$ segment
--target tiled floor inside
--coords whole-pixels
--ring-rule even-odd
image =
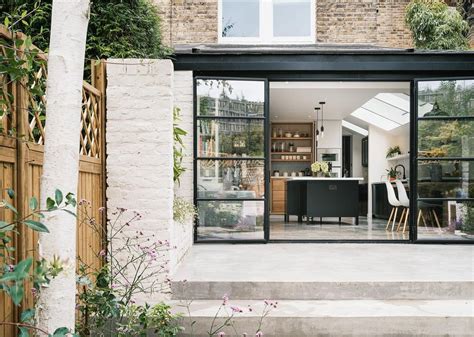
[[[408,227],[404,234],[402,230],[396,231],[397,221],[394,232],[390,228],[386,231],[387,220],[381,219],[362,217],[359,218],[359,225],[357,226],[352,218],[342,218],[342,223],[340,226],[337,218],[324,218],[321,225],[318,218],[314,223],[306,224],[306,222],[298,223],[296,218],[291,217],[289,222],[285,223],[282,216],[271,216],[270,229],[270,238],[273,240],[409,240]],[[459,237],[442,229],[436,227],[426,226],[428,227],[421,226],[418,229],[418,236],[427,239],[459,239]]]
[[[319,221],[319,218],[312,223],[308,224],[306,222],[298,223],[296,217],[290,217],[290,222],[284,222],[283,216],[271,216],[270,227],[270,238],[273,240],[364,240],[409,240],[409,235],[408,230],[404,234],[400,231],[385,230],[386,224],[386,220],[378,219],[368,219],[365,217],[359,217],[359,225],[355,225],[354,218],[342,218],[341,225],[339,225],[338,218],[323,218],[322,225]]]
[[[318,218],[314,223],[306,224],[306,222],[298,223],[296,217],[290,217],[290,222],[285,222],[282,216],[272,215],[270,218],[270,240],[409,240],[408,228],[405,233],[396,230],[386,229],[387,220],[381,219],[362,217],[359,218],[359,225],[355,225],[354,218],[342,218],[342,222],[340,226],[337,218],[324,218],[321,225]],[[263,240],[264,236],[262,227],[255,231],[238,231],[227,228],[213,227],[199,228],[198,231],[200,240]],[[446,228],[440,228],[429,226],[418,226],[418,238],[428,240],[473,240],[468,238],[459,236],[446,230]]]

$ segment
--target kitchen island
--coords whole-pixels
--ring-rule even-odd
[[[359,218],[359,182],[364,178],[337,178],[303,177],[289,177],[287,180],[285,221],[289,221],[289,216],[294,215],[298,216],[298,222],[302,222],[304,216],[308,224],[311,218],[319,218],[322,224],[322,217],[338,217],[341,224],[341,217],[354,217],[357,226]]]

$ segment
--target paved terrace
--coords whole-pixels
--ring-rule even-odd
[[[182,312],[182,300],[193,300],[189,307],[193,323],[188,322],[187,329],[183,332],[182,337],[205,337],[224,293],[228,295],[232,304],[244,308],[250,305],[255,310],[238,315],[235,319],[239,331],[255,331],[263,306],[263,299],[278,300],[278,307],[266,318],[262,328],[266,337],[332,337],[351,336],[378,337],[382,336],[401,337],[471,337],[474,330],[474,246],[374,244],[321,244],[203,245],[194,246],[173,278],[173,304],[177,312]],[[231,330],[226,330],[226,336],[235,336]],[[221,313],[219,319],[222,323],[225,316]]]
[[[380,282],[423,282],[427,281],[458,282],[474,282],[474,245],[430,245],[398,244],[259,244],[243,245],[199,244],[194,245],[173,277],[174,280],[230,282],[246,281],[251,282]]]

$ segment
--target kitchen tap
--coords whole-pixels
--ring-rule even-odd
[[[395,169],[398,173],[397,168],[400,167],[403,169],[403,178],[401,179],[406,180],[406,170],[404,166],[405,165],[399,164],[395,166],[394,169],[394,171]]]

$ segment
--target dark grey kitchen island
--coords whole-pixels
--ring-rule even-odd
[[[341,223],[341,217],[354,217],[357,226],[359,218],[359,181],[364,180],[361,178],[330,178],[308,177],[294,177],[287,180],[286,210],[285,221],[289,221],[289,216],[294,215],[298,216],[298,222],[302,222],[304,216],[308,224],[310,218],[320,218],[321,223],[323,217],[337,217]]]

